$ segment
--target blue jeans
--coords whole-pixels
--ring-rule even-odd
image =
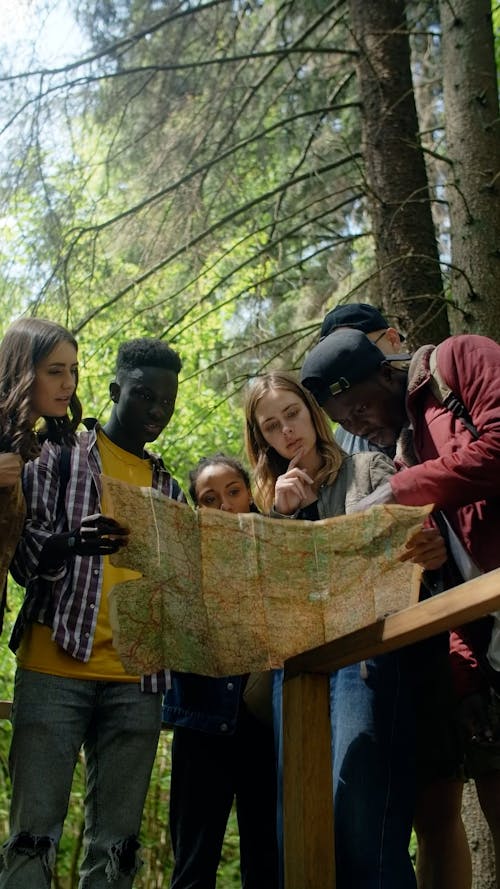
[[[350,665],[330,675],[330,716],[332,735],[336,876],[336,889],[416,889],[416,881],[408,849],[415,804],[415,712],[413,686],[406,652],[395,652],[358,664]],[[281,727],[282,673],[276,672],[273,698],[279,774],[282,777],[282,732]],[[278,790],[278,834],[282,849],[282,783],[280,779]]]
[[[156,751],[161,721],[161,694],[143,694],[138,684],[72,679],[18,669],[16,675],[12,718],[13,730],[9,761],[12,784],[9,839],[4,845],[0,873],[0,889],[48,889],[58,844],[67,812],[74,769],[83,744],[86,768],[84,856],[80,871],[79,889],[130,889],[139,863],[137,852],[142,813]]]
[[[283,824],[283,723],[282,714],[283,692],[283,683],[284,673],[283,669],[275,669],[273,673],[272,695],[273,723],[274,742],[277,767],[277,798],[276,825],[278,845],[278,881],[279,889],[284,889],[284,847]]]
[[[343,668],[330,676],[330,687],[337,889],[416,889],[416,880],[408,849],[415,805],[416,766],[415,759],[415,744],[416,734],[414,696],[405,653],[395,652]]]

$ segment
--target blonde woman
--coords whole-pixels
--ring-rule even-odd
[[[337,884],[337,889],[416,889],[415,875],[408,850],[413,816],[415,779],[414,752],[415,727],[412,672],[414,665],[410,650],[385,655],[340,670],[330,675]],[[397,471],[390,458],[379,452],[366,452],[348,456],[335,444],[328,420],[311,395],[289,373],[272,372],[256,379],[247,394],[245,435],[247,455],[254,472],[253,489],[258,506],[270,515],[315,520],[348,513],[362,497],[373,491]],[[438,568],[446,558],[443,542],[437,532],[431,529],[418,533],[408,545],[406,557],[428,569]]]

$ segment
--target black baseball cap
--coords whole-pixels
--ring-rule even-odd
[[[359,330],[366,334],[371,332],[388,329],[390,325],[378,309],[371,305],[363,303],[350,303],[337,306],[330,310],[325,316],[323,320],[320,332],[320,339],[328,336],[331,332],[339,328],[350,328]],[[403,340],[405,338],[400,335]]]
[[[363,332],[350,328],[339,328],[330,333],[313,348],[304,361],[301,373],[301,384],[313,394],[320,405],[324,404],[330,396],[340,394],[356,384],[364,381],[377,372],[381,365],[386,362],[409,360],[411,356],[406,354],[385,355]]]

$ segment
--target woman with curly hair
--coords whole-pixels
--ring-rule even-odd
[[[25,515],[25,507],[21,483],[22,467],[26,461],[36,458],[45,439],[69,445],[74,442],[74,433],[81,419],[82,411],[76,392],[78,379],[77,344],[72,334],[59,324],[39,318],[25,318],[14,322],[8,329],[0,345],[0,590],[3,614],[8,568],[21,533]]]

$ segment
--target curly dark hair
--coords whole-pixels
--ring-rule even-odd
[[[118,351],[116,365],[116,371],[117,377],[121,372],[143,367],[158,367],[173,371],[174,373],[179,374],[182,367],[182,362],[177,352],[160,339],[148,338],[136,338],[122,343]]]
[[[189,494],[194,504],[197,505],[196,484],[201,472],[212,465],[221,465],[228,466],[235,470],[241,477],[249,491],[251,490],[250,475],[240,461],[233,457],[220,452],[218,452],[210,456],[206,456],[201,458],[193,469],[189,473]]]
[[[39,454],[41,441],[46,440],[72,445],[75,439],[74,433],[81,420],[82,408],[75,390],[69,405],[69,414],[62,418],[44,417],[44,425],[37,436],[33,432],[31,414],[31,392],[37,366],[61,341],[67,341],[77,349],[77,342],[69,330],[54,322],[39,318],[24,318],[12,323],[0,344],[0,450],[18,453],[25,460],[34,459]]]

